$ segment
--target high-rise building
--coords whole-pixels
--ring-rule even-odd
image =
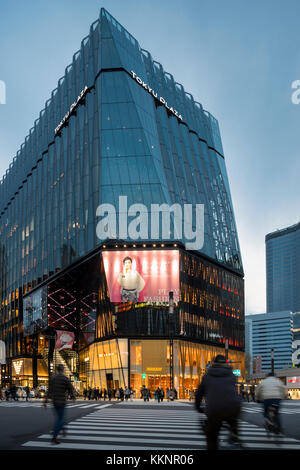
[[[137,40],[105,10],[101,9],[99,20],[94,22],[73,58],[0,183],[0,338],[6,343],[7,365],[10,379],[21,384],[46,382],[56,362],[64,361],[77,384],[106,388],[131,385],[137,392],[143,383],[150,388],[174,385],[182,397],[188,388],[195,388],[207,364],[215,354],[224,352],[227,344],[229,357],[243,370],[244,350],[244,287],[242,262],[218,122],[146,51],[141,49]]]
[[[294,312],[298,312],[300,308],[300,223],[289,227],[267,234],[265,239],[266,245],[266,277],[267,299],[267,312],[275,312],[287,310]]]
[[[272,366],[272,351],[273,349],[274,366],[274,370],[285,369],[292,366],[293,318],[292,312],[286,311],[281,312],[267,313],[250,315],[246,315],[245,319],[246,327],[246,352],[249,356],[250,360],[250,374],[257,371],[253,370],[253,363],[258,363],[262,373],[271,372]]]

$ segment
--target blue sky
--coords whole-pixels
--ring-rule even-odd
[[[81,40],[88,34],[91,23],[97,19],[101,7],[105,7],[139,42],[141,47],[150,51],[153,58],[161,63],[187,91],[219,120],[245,271],[246,313],[261,313],[265,311],[265,233],[299,222],[300,193],[298,189],[300,170],[300,106],[292,103],[292,82],[300,79],[299,21],[300,5],[299,0],[251,0],[158,0],[80,0],[12,0],[1,5],[0,28],[0,79],[6,83],[6,105],[0,105],[0,175],[4,173],[29,131],[73,55],[80,47]]]

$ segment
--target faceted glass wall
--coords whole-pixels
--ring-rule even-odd
[[[82,40],[81,45],[51,95],[0,183],[0,336],[6,343],[9,357],[27,352],[30,348],[30,338],[24,338],[22,330],[22,296],[48,278],[95,249],[100,243],[96,230],[98,221],[97,210],[100,204],[109,203],[118,208],[119,196],[127,196],[128,205],[141,203],[149,210],[150,204],[204,204],[204,243],[202,253],[242,274],[243,269],[218,123],[163,67],[152,58],[149,52],[141,49],[137,42],[106,10],[101,9],[100,18],[91,25],[89,35]],[[108,237],[116,236],[108,230]],[[170,234],[170,239],[177,238]]]

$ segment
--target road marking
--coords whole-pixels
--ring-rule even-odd
[[[108,408],[111,404],[107,404],[86,416],[72,421],[67,426],[67,436],[59,439],[62,443],[57,446],[50,445],[51,434],[43,434],[30,441],[25,443],[21,446],[39,448],[43,447],[55,449],[92,449],[96,450],[109,449],[137,450],[142,449],[169,450],[206,449],[206,438],[200,425],[205,417],[199,414],[193,409],[184,411],[143,409],[130,410],[122,409],[122,411],[116,407]],[[300,450],[300,441],[286,436],[279,436],[269,438],[264,428],[240,420],[239,425],[239,435],[245,450],[264,449],[278,449]],[[228,440],[228,431],[223,427],[220,433],[220,445]]]

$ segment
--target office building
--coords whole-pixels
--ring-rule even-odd
[[[281,312],[267,313],[250,315],[246,315],[245,319],[246,327],[246,352],[250,357],[251,364],[250,373],[261,373],[271,372],[272,368],[272,348],[274,356],[274,370],[285,369],[292,366],[292,347],[293,335],[292,331],[293,323],[293,319],[292,312],[286,311]],[[253,363],[258,365],[259,369],[254,371]]]
[[[105,10],[101,9],[99,20],[94,22],[73,58],[0,183],[0,337],[6,346],[8,376],[17,383],[45,384],[57,362],[64,362],[75,385],[105,388],[131,385],[137,392],[143,383],[152,390],[160,384],[165,388],[174,385],[182,397],[188,388],[195,388],[208,362],[228,344],[228,354],[242,371],[244,356],[244,291],[243,268],[218,122],[146,51],[142,49],[136,39]]]
[[[300,223],[289,227],[267,234],[265,239],[266,247],[266,277],[267,299],[267,312],[277,312],[287,310],[295,312],[300,311],[300,291],[299,287],[300,283]]]

